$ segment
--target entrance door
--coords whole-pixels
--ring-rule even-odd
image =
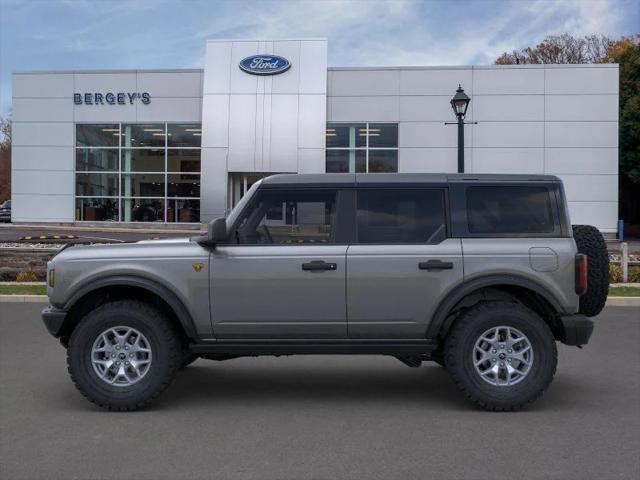
[[[218,245],[211,255],[211,280],[212,316],[215,336],[219,338],[346,338],[346,244],[338,244],[336,225],[338,192],[334,189],[294,190],[260,189],[231,228],[230,244]]]
[[[446,291],[463,278],[462,252],[460,239],[447,238],[444,189],[435,188],[360,188],[357,194],[357,242],[348,248],[347,265],[348,328],[350,338],[425,338],[428,322],[438,302]]]

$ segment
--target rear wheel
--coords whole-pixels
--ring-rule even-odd
[[[145,405],[158,396],[171,382],[183,359],[183,350],[178,336],[169,320],[156,308],[138,301],[123,300],[105,304],[86,315],[72,333],[67,352],[68,369],[75,385],[86,398],[104,409],[113,410],[134,410]]]
[[[579,252],[588,256],[587,273],[587,289],[586,293],[580,296],[579,312],[587,316],[596,316],[601,312],[605,305],[609,289],[609,262],[608,253],[605,241],[599,230],[595,227],[588,225],[573,225],[573,235]]]
[[[445,364],[453,380],[469,399],[486,409],[500,411],[517,410],[540,397],[549,385],[554,375],[557,362],[557,350],[553,335],[546,323],[536,314],[519,303],[511,302],[487,302],[476,305],[460,316],[445,340],[444,355]]]

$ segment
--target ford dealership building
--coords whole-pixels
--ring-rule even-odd
[[[618,205],[618,65],[526,65],[504,66],[328,68],[326,39],[296,40],[209,40],[203,70],[125,70],[45,72],[18,72],[13,75],[12,212],[13,222],[205,222],[227,213],[256,179],[279,172],[457,172],[457,133],[454,115],[449,102],[459,84],[471,98],[465,125],[465,171],[471,173],[542,173],[558,175],[564,180],[572,222],[594,224],[604,232],[616,232]]]

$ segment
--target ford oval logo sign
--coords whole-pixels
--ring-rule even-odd
[[[259,75],[273,75],[282,73],[289,69],[291,65],[287,59],[283,57],[275,55],[253,55],[242,60],[239,65],[240,69],[250,74]]]

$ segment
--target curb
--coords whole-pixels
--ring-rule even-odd
[[[12,223],[5,225],[0,223],[0,229],[33,229],[63,231],[75,231],[79,232],[88,231],[124,233],[182,233],[191,235],[206,232],[206,224],[193,224],[193,228],[177,228],[175,229],[158,227],[154,228],[145,227],[116,227],[94,226],[63,225],[43,224],[18,224]],[[35,234],[34,238],[40,236]]]
[[[607,297],[606,306],[635,306],[640,307],[640,297]]]
[[[45,295],[0,295],[0,303],[47,303],[49,298]],[[607,297],[606,306],[635,306],[640,307],[640,297]]]
[[[48,303],[48,296],[44,295],[0,295],[0,303]]]

